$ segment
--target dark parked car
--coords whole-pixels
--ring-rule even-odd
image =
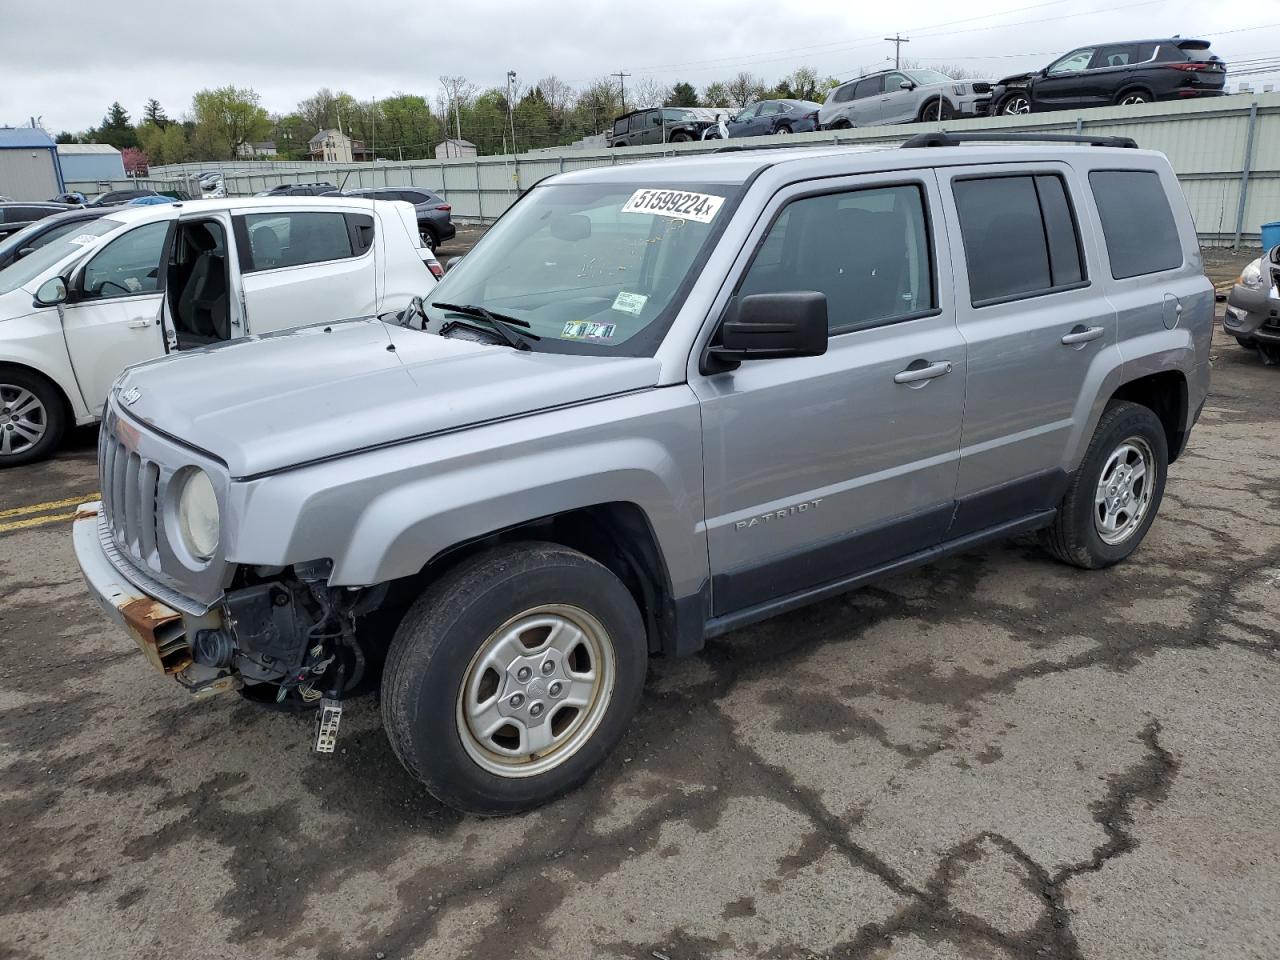
[[[703,108],[666,107],[634,111],[615,119],[609,138],[609,146],[617,147],[668,142],[686,142],[701,139],[704,131],[715,124],[718,116],[728,111]]]
[[[281,184],[259,193],[254,195],[260,197],[275,196],[310,196],[335,195],[340,194],[333,184],[325,182],[315,183]]]
[[[12,201],[10,202],[0,202],[0,238],[16,233],[34,222],[67,210],[67,205],[54,202],[34,202]]]
[[[1176,38],[1092,45],[1072,50],[1040,71],[1006,77],[993,88],[993,113],[1006,115],[1192,98],[1223,95],[1227,68],[1225,62],[1211,52],[1208,40]]]
[[[110,191],[100,195],[89,202],[88,207],[104,207],[121,205],[139,197],[160,195],[156,191],[147,189],[124,190]]]
[[[453,238],[457,233],[451,219],[451,205],[438,195],[424,188],[408,187],[382,187],[347,191],[347,196],[381,200],[410,202],[415,208],[419,231],[424,245],[433,251],[441,244]]]
[[[760,101],[749,105],[727,121],[726,125],[729,138],[810,132],[818,130],[818,115],[821,105],[817,103],[803,100],[784,99]],[[710,139],[719,133],[707,132],[706,137]]]
[[[73,208],[68,210],[64,207],[65,212],[57,213],[34,222],[28,226],[0,240],[0,271],[43,246],[80,228],[83,224],[100,218],[110,212],[110,208]]]

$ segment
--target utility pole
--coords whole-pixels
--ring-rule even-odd
[[[895,32],[895,37],[891,38],[882,38],[888,42],[895,43],[895,69],[900,69],[900,47],[902,43],[910,42],[908,38],[903,38]]]
[[[621,71],[610,75],[617,77],[620,82],[620,91],[621,95],[622,111],[624,114],[627,112],[625,98],[625,86],[624,79],[632,75]]]
[[[517,75],[514,70],[509,70],[507,74],[507,95],[512,153],[513,155],[517,153],[514,122],[515,94],[517,87],[516,81]]]

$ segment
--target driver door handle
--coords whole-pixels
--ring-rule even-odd
[[[1086,328],[1078,328],[1069,333],[1062,336],[1061,341],[1062,345],[1073,345],[1082,344],[1100,338],[1105,333],[1105,328],[1101,326],[1095,326]]]
[[[151,326],[152,321],[145,319],[136,319],[128,322],[128,328],[135,329],[147,328]]]
[[[948,361],[941,361],[917,367],[914,363],[906,369],[894,375],[893,379],[896,384],[908,384],[931,379],[948,374],[952,371],[952,363]]]

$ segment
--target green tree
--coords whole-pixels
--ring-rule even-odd
[[[157,165],[183,162],[189,158],[189,145],[182,125],[169,121],[163,128],[148,119],[137,127],[137,134],[141,148],[149,158],[151,164]]]
[[[437,122],[425,98],[421,96],[397,92],[380,102],[377,140],[379,153],[389,159],[421,159],[433,156],[434,144],[439,135]]]
[[[197,159],[232,159],[243,143],[265,138],[271,131],[271,121],[266,111],[261,107],[259,94],[250,88],[228,87],[198,91],[193,98],[193,114],[195,118],[195,130],[190,140]]]
[[[674,107],[695,107],[699,105],[697,91],[692,85],[685,82],[677,82],[672,87],[664,105]]]
[[[163,130],[171,123],[159,101],[151,97],[144,106],[144,122],[148,122],[162,130]]]
[[[110,107],[101,125],[94,133],[96,142],[106,143],[121,150],[137,146],[137,139],[135,131],[127,113],[117,100]]]
[[[702,106],[711,107],[727,107],[730,103],[730,95],[726,84],[718,81],[710,84],[704,89],[702,96]]]
[[[575,121],[582,134],[601,134],[610,128],[614,119],[622,113],[618,85],[610,78],[601,78],[588,85],[580,94],[575,109]]]
[[[80,142],[76,134],[74,134],[68,131],[62,131],[55,137],[55,142],[59,144],[71,144]]]

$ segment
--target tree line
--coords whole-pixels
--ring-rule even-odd
[[[568,145],[584,137],[607,132],[615,118],[631,110],[662,106],[737,109],[761,99],[800,99],[820,102],[841,81],[802,65],[771,84],[747,70],[699,89],[683,80],[667,85],[647,76],[625,86],[613,77],[603,77],[577,89],[552,74],[522,89],[511,106],[505,87],[481,88],[462,76],[441,76],[434,97],[398,92],[386,98],[362,100],[345,91],[322,88],[285,114],[269,114],[255,89],[230,86],[197,91],[186,114],[173,120],[156,98],[147,101],[136,124],[119,101],[111,104],[100,125],[78,133],[60,132],[58,142],[105,142],[124,151],[127,169],[188,161],[210,161],[236,159],[243,145],[273,140],[279,159],[308,160],[310,139],[321,130],[338,128],[377,156],[393,161],[434,157],[436,146],[447,138],[460,138],[474,144],[481,156],[506,153],[516,151]],[[943,68],[943,72],[962,78],[964,70]]]

